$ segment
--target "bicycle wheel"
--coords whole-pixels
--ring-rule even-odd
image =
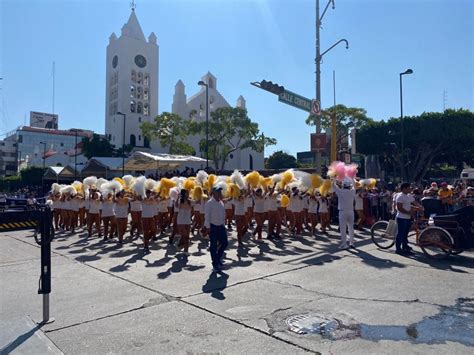
[[[424,254],[433,259],[442,259],[446,258],[450,255],[454,245],[451,237],[449,233],[443,229],[438,227],[428,227],[422,231],[419,237],[419,245],[422,250]]]
[[[395,237],[388,234],[386,232],[388,225],[388,221],[379,221],[372,225],[371,230],[371,238],[373,242],[377,246],[382,249],[388,249],[390,248],[395,244]]]

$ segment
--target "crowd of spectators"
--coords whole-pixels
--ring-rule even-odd
[[[440,200],[444,213],[449,214],[460,208],[467,206],[474,206],[474,187],[466,186],[464,182],[459,182],[454,185],[450,185],[445,182],[438,184],[433,181],[430,185],[426,186],[415,184],[412,185],[412,195],[418,203],[423,204],[423,199],[436,199]],[[398,187],[392,184],[388,184],[378,183],[376,188],[368,191],[361,189],[357,190],[357,196],[363,200],[363,210],[364,222],[362,225],[369,226],[379,220],[388,220],[395,214],[393,201],[394,195],[399,191]],[[337,196],[333,193],[330,197],[331,218],[333,223],[337,223],[338,214],[337,211]]]

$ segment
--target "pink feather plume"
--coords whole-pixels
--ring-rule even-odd
[[[345,170],[346,176],[347,176],[352,179],[354,179],[357,174],[358,171],[357,166],[356,164],[351,164],[347,166],[345,166]]]

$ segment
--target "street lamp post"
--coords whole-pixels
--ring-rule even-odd
[[[399,74],[400,84],[400,109],[401,113],[400,120],[400,128],[401,142],[400,140],[401,146],[401,179],[405,181],[405,169],[404,156],[405,152],[404,145],[404,127],[403,122],[404,124],[403,109],[403,97],[402,80],[402,76],[405,75],[412,74],[414,70],[410,69],[408,69],[404,72]]]
[[[322,107],[321,102],[321,73],[320,68],[323,56],[332,49],[342,42],[346,43],[346,49],[350,48],[347,39],[342,39],[338,41],[321,54],[320,49],[320,31],[322,23],[322,20],[330,4],[332,4],[332,8],[335,9],[335,4],[334,0],[329,0],[326,6],[321,15],[320,16],[320,11],[319,0],[316,0],[316,56],[315,60],[316,70],[316,99],[319,103],[320,107]],[[318,172],[321,172],[321,154],[318,150],[316,153],[316,168]],[[321,114],[316,117],[316,133],[321,134]]]
[[[209,150],[209,103],[208,94],[209,88],[208,84],[201,80],[201,81],[198,82],[198,85],[203,86],[205,86],[206,90],[206,170],[208,170],[209,166],[209,160],[208,156]]]
[[[122,154],[122,176],[126,175],[125,174],[125,170],[124,166],[125,162],[125,140],[126,122],[126,114],[119,112],[117,112],[117,115],[119,115],[123,116],[123,135]]]

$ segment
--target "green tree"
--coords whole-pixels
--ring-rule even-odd
[[[267,158],[266,163],[266,168],[271,169],[297,168],[297,161],[295,157],[291,155],[280,150],[275,152]]]
[[[163,147],[168,147],[168,153],[172,154],[195,155],[196,153],[194,148],[185,141],[190,134],[190,121],[184,119],[180,116],[173,113],[164,112],[156,117],[155,117],[154,122],[146,122],[141,125],[141,129],[144,136],[150,140],[154,139],[158,139],[160,143]]]
[[[248,148],[252,149],[258,152],[263,152],[264,147],[276,144],[276,139],[267,137],[259,131],[258,123],[252,122],[249,117],[246,110],[241,108],[221,107],[212,112],[209,121],[209,158],[214,164],[216,170],[224,170],[226,162],[228,161],[230,154]],[[203,137],[200,141],[200,150],[206,152],[206,121],[200,122],[194,121],[192,128],[193,134],[198,134]]]
[[[359,129],[364,126],[373,121],[371,118],[367,117],[367,113],[365,109],[354,107],[347,107],[341,104],[339,104],[334,107],[334,106],[322,111],[321,122],[322,129],[331,129],[331,116],[335,111],[336,115],[336,119],[337,135],[338,139],[349,133],[350,129],[354,128]],[[306,124],[313,126],[316,124],[316,117],[311,115],[306,120]]]
[[[115,150],[113,155],[116,157],[122,157],[123,154],[127,155],[132,151],[134,147],[130,144],[123,146]]]
[[[86,137],[82,138],[83,148],[82,146],[82,151],[85,157],[89,159],[95,156],[106,157],[110,157],[114,156],[114,148],[112,144],[105,138],[97,134],[93,134],[92,138],[88,138]]]
[[[41,185],[42,183],[43,176],[47,168],[43,169],[42,167],[30,167],[23,169],[20,171],[20,175],[21,181],[25,186],[28,185]]]
[[[383,155],[389,164],[396,167],[404,180],[418,182],[422,180],[434,164],[441,168],[445,164],[454,165],[460,169],[465,164],[472,165],[474,161],[474,113],[465,109],[454,110],[450,109],[442,113],[424,113],[419,116],[404,117],[404,134],[405,148],[403,160],[405,165],[402,165],[402,153],[400,149],[400,118],[393,118],[387,121],[371,122],[357,131],[357,150],[364,154],[372,154]]]

